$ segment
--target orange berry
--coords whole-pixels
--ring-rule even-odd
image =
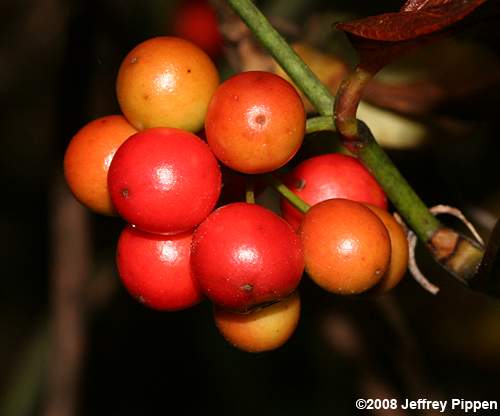
[[[122,62],[117,79],[116,86],[118,100],[122,111],[133,126],[140,130],[152,127],[172,127],[197,132],[203,125],[209,102],[219,82],[217,69],[207,54],[191,42],[175,37],[162,36],[146,40],[131,50]]]
[[[272,350],[281,346],[291,337],[297,326],[300,315],[300,298],[298,292],[294,292],[291,296],[269,306],[254,311],[247,314],[241,314],[227,311],[218,307],[214,307],[214,318],[218,329],[225,339],[234,346],[242,350],[249,352],[260,352]]]
[[[327,291],[339,294],[359,294],[369,289],[378,283],[389,267],[391,252],[391,248],[389,234],[381,220],[371,211],[360,203],[344,199],[330,199],[314,205],[306,214],[300,228],[300,233],[302,240],[307,274],[320,286]]]
[[[68,186],[77,200],[95,212],[106,215],[116,215],[108,192],[107,179],[108,170],[112,159],[119,146],[129,137],[137,132],[122,115],[112,115],[99,118],[87,124],[77,132],[68,145],[64,159],[64,173]]]
[[[395,287],[401,280],[405,274],[408,267],[408,260],[409,256],[407,239],[404,229],[396,220],[393,216],[386,211],[372,205],[365,203],[364,205],[367,207],[379,217],[387,228],[389,234],[391,245],[391,259],[389,267],[387,271],[383,276],[379,283],[373,288],[374,291],[380,293],[384,293]]]
[[[214,94],[209,106],[205,126],[207,140],[216,157],[227,166],[239,172],[254,174],[273,171],[283,166],[297,153],[303,141],[305,126],[305,111],[299,96],[290,83],[271,73],[260,71],[251,71],[238,74],[222,83]]]

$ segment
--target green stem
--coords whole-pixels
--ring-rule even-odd
[[[394,204],[398,211],[405,219],[408,224],[422,241],[428,241],[435,232],[440,226],[439,221],[429,211],[426,206],[418,196],[388,157],[386,153],[377,144],[370,131],[362,122],[358,121],[358,125],[356,130],[362,132],[364,145],[358,152],[357,155],[369,169],[384,189],[389,198]],[[307,120],[306,130],[307,134],[320,131],[336,131],[336,127],[332,117],[323,116],[311,118]]]
[[[265,174],[263,177],[269,186],[270,186],[274,189],[289,202],[297,209],[301,212],[305,214],[309,210],[310,206],[297,195],[292,191],[280,180],[272,174]]]
[[[317,117],[309,118],[306,123],[306,134],[309,134],[322,131],[330,131],[335,132],[336,130],[335,122],[331,116],[319,116]]]
[[[253,178],[247,178],[245,197],[246,202],[250,204],[255,204],[255,198],[254,183]]]
[[[361,161],[365,164],[383,188],[389,198],[410,227],[422,241],[427,242],[440,227],[440,223],[435,216],[431,214],[427,207],[415,192],[391,161],[387,155],[376,142],[371,133],[364,123],[358,121],[358,129],[363,137],[364,145],[358,152],[357,155]]]
[[[315,107],[321,115],[332,115],[334,99],[327,88],[319,80],[315,75],[283,38],[274,28],[251,0],[227,0],[228,3],[248,26],[263,46],[267,48],[275,59]]]

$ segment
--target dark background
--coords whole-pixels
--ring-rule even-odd
[[[500,301],[471,292],[440,271],[421,249],[421,268],[442,290],[437,296],[430,295],[408,276],[390,295],[378,297],[343,298],[325,293],[305,279],[301,285],[303,312],[300,324],[292,339],[278,351],[260,354],[247,354],[230,347],[215,330],[208,301],[185,312],[163,313],[148,310],[134,301],[119,284],[114,267],[114,246],[123,224],[120,219],[100,218],[70,201],[61,182],[63,150],[75,132],[93,118],[119,112],[113,84],[121,59],[134,45],[154,35],[169,34],[175,2],[151,0],[121,2],[114,0],[71,1],[53,0],[26,0],[1,3],[2,27],[0,31],[1,172],[0,235],[1,270],[0,295],[0,415],[44,414],[52,369],[59,358],[53,352],[49,323],[57,310],[51,283],[58,272],[73,279],[81,266],[93,284],[84,294],[83,329],[76,338],[81,345],[77,414],[90,415],[196,414],[242,415],[301,414],[326,415],[355,413],[354,402],[357,397],[497,400],[500,369]],[[430,116],[416,118],[429,128],[425,143],[410,149],[387,149],[393,160],[429,206],[444,202],[463,209],[486,237],[494,219],[500,214],[499,146],[497,129],[499,84],[464,98],[448,101]],[[332,16],[325,30],[340,16],[373,14],[396,10],[400,2],[334,1],[289,2],[277,0],[262,5],[304,28],[305,16]],[[498,70],[498,33],[489,25],[455,38],[458,45],[473,45],[472,59],[485,66],[472,74],[466,65],[452,68],[454,82],[468,84],[484,71]],[[444,43],[427,62],[449,59]],[[334,50],[327,34],[317,42],[321,48]],[[223,73],[229,72],[222,56],[217,61]],[[432,76],[433,66],[428,64],[425,74]],[[66,244],[61,248],[61,234]]]

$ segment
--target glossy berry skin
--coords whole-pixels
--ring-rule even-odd
[[[173,31],[176,36],[190,41],[202,49],[213,58],[217,57],[222,51],[223,43],[223,39],[218,27],[217,17],[214,10],[207,0],[183,0],[175,11],[173,21]]]
[[[186,233],[173,236],[161,236],[143,232],[128,226],[122,232],[118,241],[116,261],[119,275],[125,287],[132,296],[147,306],[154,309],[169,311],[184,309],[192,306],[201,301],[202,295],[197,283],[192,274],[190,264],[190,249],[192,238],[192,233]]]
[[[118,149],[109,169],[108,184],[113,204],[120,215],[129,223],[144,231],[161,234],[174,234],[191,230],[207,217],[215,206],[220,192],[221,182],[221,174],[216,160],[206,143],[193,134],[182,130],[169,128],[155,128],[142,131],[131,137]]]
[[[153,127],[172,127],[197,132],[203,125],[208,105],[212,95],[219,83],[218,73],[215,66],[209,57],[199,47],[188,41],[179,38],[163,36],[147,40],[133,48],[124,59],[120,67],[116,83],[117,98],[121,109],[123,113],[133,126],[140,130]]]
[[[214,307],[214,320],[219,331],[229,343],[237,348],[247,352],[262,352],[277,349],[287,342],[294,332],[299,322],[301,305],[299,293],[297,291],[285,299],[266,307],[251,312],[247,314],[239,314],[222,309],[218,307]]]
[[[314,157],[306,160],[297,165],[284,181],[287,186],[302,199],[310,205],[314,205],[325,200],[335,198],[342,198],[362,202],[366,202],[386,210],[388,206],[387,198],[382,188],[368,170],[354,157],[337,153],[333,153]],[[282,198],[281,205],[282,216],[297,230],[304,215]]]
[[[255,204],[233,203],[217,209],[194,232],[191,261],[194,273],[204,294],[216,304],[224,308],[236,311],[247,311],[258,305],[278,300],[287,296],[298,286],[304,267],[301,244],[297,235],[284,220],[272,212]]]
[[[369,204],[363,204],[377,215],[384,224],[389,234],[391,245],[391,259],[388,269],[380,281],[372,290],[375,293],[384,293],[394,288],[399,283],[406,273],[408,266],[409,254],[408,243],[404,229],[389,212]]]
[[[319,203],[310,208],[306,214],[300,228],[300,234],[303,245],[306,270],[309,275],[319,286],[332,293],[348,295],[361,293],[375,286],[381,279],[388,269],[390,263],[391,249],[390,237],[386,228],[380,219],[369,209],[360,203],[345,199],[331,199]]]
[[[277,75],[260,71],[250,71],[238,74],[227,80],[217,89],[210,103],[205,124],[205,129],[208,143],[219,160],[229,167],[240,172],[254,174],[272,171],[284,165],[296,154],[303,140],[305,125],[305,111],[301,100],[292,85]]]
[[[93,120],[80,129],[73,137],[66,150],[64,158],[64,173],[66,181],[71,191],[77,200],[90,209],[97,213],[105,215],[116,215],[109,194],[107,182],[108,169],[115,153],[119,146],[130,136],[137,132],[122,115],[110,115]]]

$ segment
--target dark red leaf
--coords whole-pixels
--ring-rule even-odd
[[[344,143],[357,143],[361,140],[356,127],[356,111],[364,90],[371,78],[382,68],[393,60],[423,44],[436,40],[445,34],[443,29],[447,29],[451,25],[460,21],[487,0],[406,0],[400,12],[382,14],[348,22],[337,24],[337,28],[341,29],[349,34],[360,56],[360,61],[354,72],[344,80],[338,91],[335,108],[336,125],[343,138]],[[436,92],[432,91],[431,98],[435,99]]]
[[[487,0],[409,0],[403,5],[402,12],[388,13],[347,22],[337,24],[337,28],[361,38],[380,41],[405,41],[410,40],[439,31],[461,20]]]
[[[453,3],[454,0],[407,0],[405,4],[402,6],[401,11],[413,11],[422,10],[431,7],[442,6],[448,3]]]

